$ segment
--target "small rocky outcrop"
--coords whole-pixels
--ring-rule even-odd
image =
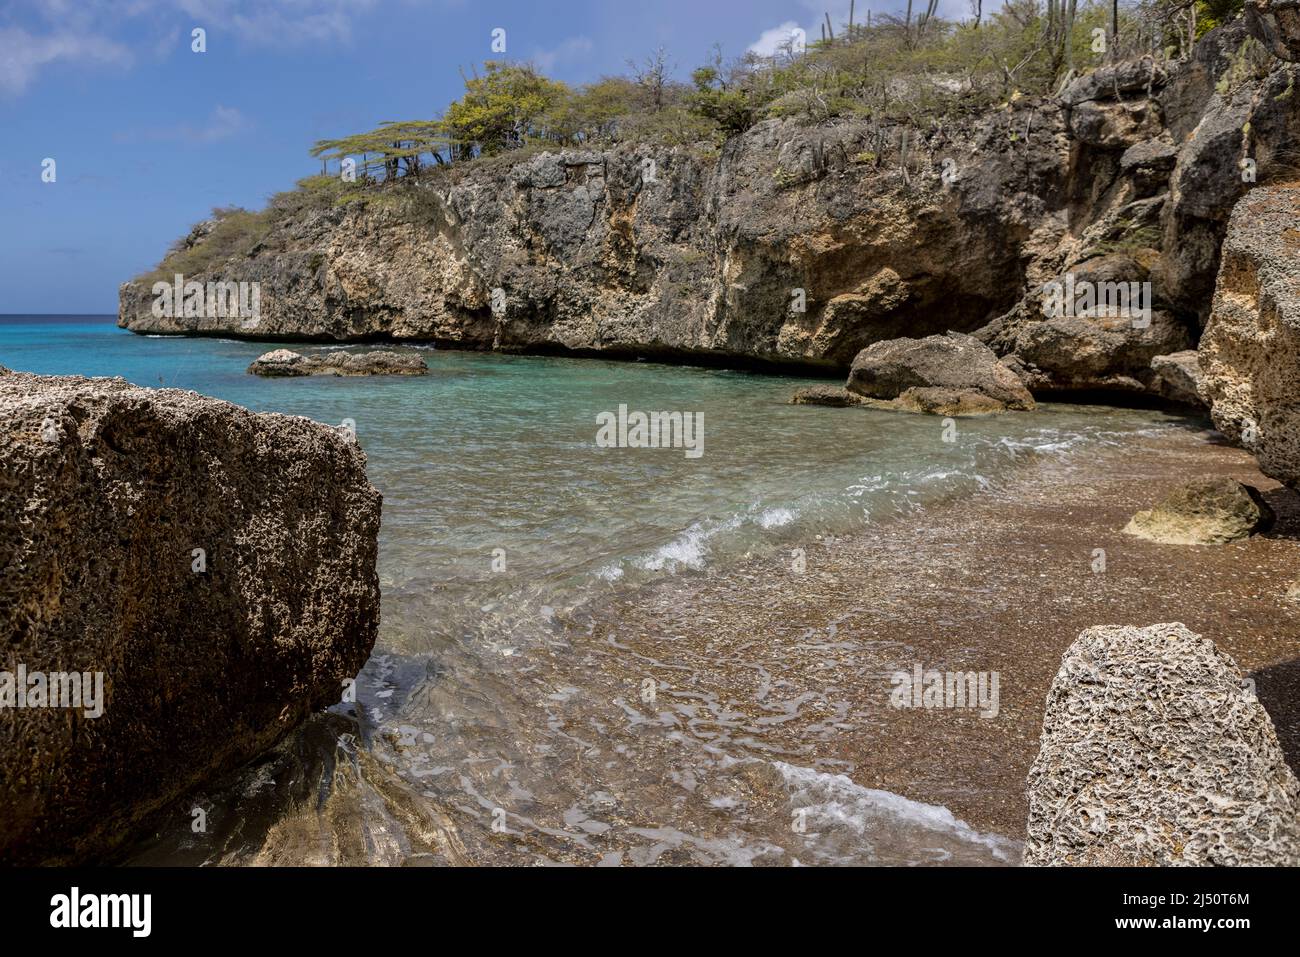
[[[1188,350],[1193,343],[1189,329],[1167,309],[1154,308],[1148,267],[1151,254],[1113,253],[1087,260],[1051,279],[1005,315],[975,335],[1021,369],[1028,386],[1036,392],[1071,391],[1155,392],[1156,375],[1150,364],[1156,356]]]
[[[1300,185],[1258,186],[1238,203],[1231,217],[1210,318],[1199,347],[1205,393],[1216,428],[1255,454],[1263,473],[1300,489],[1300,319]]]
[[[1201,396],[1203,376],[1200,369],[1198,353],[1194,350],[1186,350],[1175,353],[1153,357],[1151,364],[1151,368],[1156,377],[1161,394],[1173,401],[1203,408],[1205,404]]]
[[[1124,529],[1125,533],[1163,544],[1219,544],[1241,540],[1272,527],[1276,515],[1256,489],[1229,478],[1212,478],[1191,481],[1177,487],[1152,509],[1138,512]]]
[[[817,405],[835,407],[843,407],[860,405],[864,402],[861,397],[851,392],[846,388],[826,385],[816,385],[797,390],[790,400],[791,404],[802,405]]]
[[[1029,820],[1023,860],[1027,865],[1300,865],[1300,784],[1287,765],[1271,720],[1232,660],[1211,642],[1175,622],[1146,627],[1100,626],[1084,630],[1067,651],[1048,695],[1039,753],[1028,775]]]
[[[377,635],[380,599],[376,563],[381,497],[366,479],[366,457],[354,440],[332,428],[300,417],[257,413],[191,392],[137,388],[120,379],[39,376],[0,370],[0,631],[6,639],[0,695],[15,694],[16,672],[98,676],[102,692],[97,708],[29,705],[0,707],[0,863],[92,862],[112,853],[150,817],[194,788],[260,754],[314,711],[335,703],[367,658]]]
[[[949,415],[990,413],[1034,408],[1034,400],[1018,376],[1003,364],[987,346],[968,335],[950,333],[921,339],[897,339],[876,343],[861,351],[853,362],[847,384],[848,391],[869,399],[885,401],[900,409]]]
[[[286,349],[279,349],[263,354],[247,368],[247,373],[270,377],[288,377],[318,375],[351,376],[394,375],[424,375],[429,371],[426,362],[418,356],[385,351],[354,353],[336,351],[324,354],[305,355]]]

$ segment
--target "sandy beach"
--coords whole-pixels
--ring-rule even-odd
[[[595,635],[630,652],[601,656],[606,668],[624,668],[629,691],[649,678],[669,685],[661,694],[687,696],[700,706],[688,730],[697,737],[741,739],[752,753],[847,775],[859,786],[889,790],[923,802],[945,805],[976,828],[1022,839],[1027,810],[1023,781],[1037,751],[1045,697],[1066,647],[1089,625],[1178,621],[1211,638],[1252,674],[1293,766],[1300,760],[1300,606],[1285,599],[1285,587],[1300,571],[1300,498],[1259,473],[1249,455],[1192,424],[1088,458],[1036,462],[999,487],[851,537],[811,545],[802,575],[791,560],[747,562],[718,574],[665,582],[600,615]],[[1262,489],[1279,518],[1272,532],[1240,543],[1212,546],[1161,546],[1120,533],[1134,511],[1149,507],[1180,480],[1211,475],[1230,476]],[[926,670],[1000,672],[1000,705],[996,718],[981,717],[977,710],[891,708],[889,675],[920,663]],[[1093,571],[1098,549],[1105,550],[1105,571]]]

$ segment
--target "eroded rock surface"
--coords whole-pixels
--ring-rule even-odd
[[[1175,401],[1204,408],[1205,402],[1201,394],[1203,378],[1199,362],[1199,353],[1195,350],[1185,350],[1178,352],[1154,357],[1151,361],[1151,369],[1158,381],[1158,387],[1165,396]]]
[[[78,708],[0,707],[0,862],[21,863],[95,860],[109,854],[151,814],[206,781],[254,757],[314,711],[337,702],[373,647],[380,615],[376,560],[381,498],[366,478],[364,453],[333,428],[298,417],[258,413],[190,392],[136,388],[121,380],[36,376],[0,369],[0,630],[6,637],[5,671],[102,673],[103,707],[97,718]]]
[[[270,377],[287,377],[317,375],[352,376],[391,375],[424,375],[429,371],[422,357],[388,351],[377,351],[358,353],[335,351],[324,354],[305,355],[286,349],[278,349],[260,356],[247,369],[248,373]]]
[[[1100,66],[1073,81],[1056,97],[1017,97],[1002,108],[928,127],[845,117],[826,127],[768,118],[716,149],[627,144],[600,150],[565,150],[465,164],[446,177],[372,190],[366,201],[294,208],[274,218],[257,247],[214,262],[192,281],[254,281],[261,284],[259,338],[349,340],[382,336],[466,348],[672,358],[845,370],[861,350],[878,341],[975,330],[1039,392],[1086,390],[1164,395],[1165,385],[1150,367],[1154,357],[1193,348],[1208,313],[1229,213],[1238,198],[1293,165],[1300,148],[1299,66],[1279,57],[1289,41],[1259,43],[1239,19],[1207,33],[1184,62],[1149,56]],[[1041,310],[1042,284],[1068,274],[1083,279],[1145,284],[1151,321],[1138,325],[1095,314],[1044,316]],[[119,323],[135,331],[244,335],[237,319],[153,316],[149,281],[121,286]],[[1292,0],[1265,5],[1284,36]],[[206,223],[184,239],[188,253],[200,251],[212,231]]]
[[[1263,473],[1300,489],[1300,185],[1257,186],[1235,206],[1225,242],[1211,318],[1199,346],[1205,393],[1216,427],[1255,454]]]
[[[954,333],[922,339],[896,339],[874,344],[861,352],[854,360],[847,384],[849,391],[868,399],[892,401],[901,409],[947,415],[984,413],[1033,409],[1034,400],[1019,377],[999,361],[991,349],[970,336]]]
[[[835,407],[844,407],[862,404],[862,398],[845,388],[825,385],[817,385],[804,388],[795,392],[791,399],[791,404],[816,405]]]
[[[1164,544],[1220,544],[1240,540],[1272,527],[1276,515],[1256,489],[1229,478],[1195,479],[1177,487],[1152,509],[1138,512],[1125,528],[1125,533]]]
[[[1066,652],[1048,696],[1039,753],[1028,776],[1029,822],[1023,862],[1032,865],[1295,865],[1300,863],[1300,783],[1287,765],[1271,720],[1232,660],[1211,642],[1175,622],[1146,627],[1100,626],[1085,630]]]
[[[1247,0],[1244,7],[1244,18],[1249,30],[1274,56],[1291,61],[1300,60],[1300,0]]]

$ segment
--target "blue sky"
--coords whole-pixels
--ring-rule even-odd
[[[554,77],[575,84],[624,71],[627,58],[642,58],[663,43],[680,79],[705,60],[716,41],[729,57],[800,24],[814,37],[824,8],[839,22],[849,2],[814,0],[337,0],[7,0],[0,8],[0,313],[116,313],[118,283],[156,264],[172,241],[217,204],[261,208],[268,196],[320,168],[307,151],[316,140],[372,127],[383,120],[432,117],[461,92],[460,71],[489,58],[492,29],[506,29],[507,59],[533,61]],[[207,52],[191,52],[191,30],[205,29]],[[901,3],[860,1],[858,10],[898,8]],[[55,159],[55,182],[42,182],[44,159]],[[946,0],[956,14],[961,0]]]

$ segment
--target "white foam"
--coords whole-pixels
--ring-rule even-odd
[[[906,854],[911,847],[916,851],[915,863],[933,863],[951,859],[961,851],[1011,864],[1019,860],[1020,844],[1001,835],[981,833],[957,817],[946,807],[914,801],[892,792],[862,787],[841,773],[834,775],[780,762],[773,762],[789,788],[792,807],[805,811],[807,830],[840,831],[838,847],[821,849],[820,856],[842,860],[853,856],[853,847],[845,848],[844,833],[860,839],[859,853],[872,863],[883,844],[889,843]]]
[[[767,509],[758,516],[758,524],[765,529],[780,527],[789,524],[795,520],[796,514],[789,509],[777,507]]]

